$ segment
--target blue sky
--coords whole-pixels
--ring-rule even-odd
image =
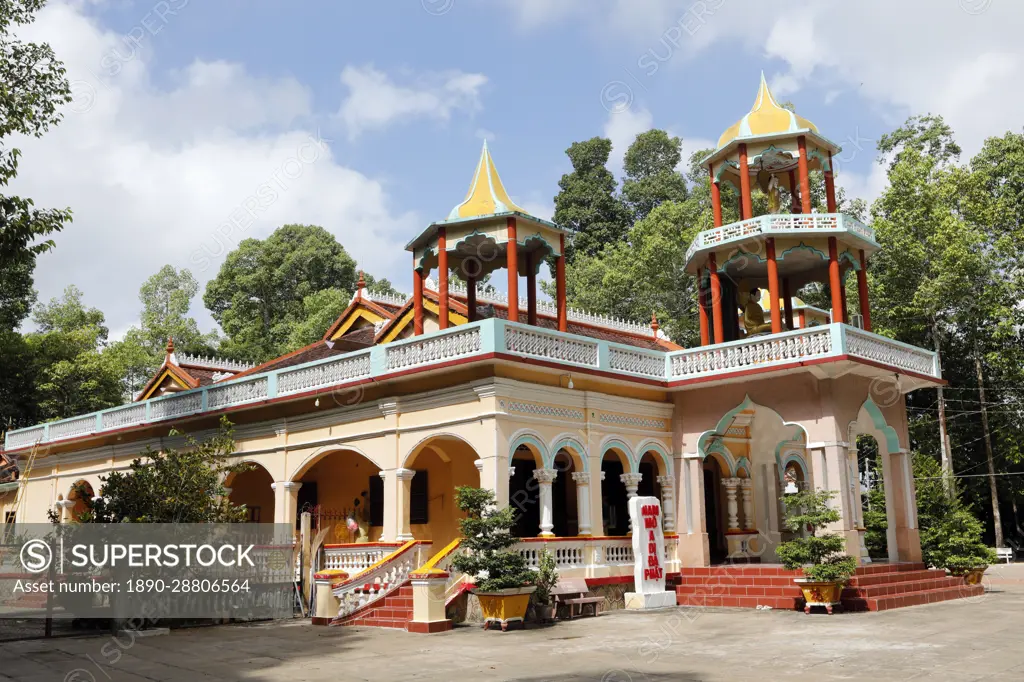
[[[312,222],[328,227],[368,270],[410,288],[404,242],[463,198],[483,137],[487,137],[506,186],[519,203],[548,218],[559,177],[570,169],[563,151],[571,142],[597,135],[611,136],[619,158],[636,132],[658,126],[684,138],[685,150],[706,146],[750,108],[762,69],[777,94],[845,148],[840,180],[851,193],[871,199],[885,183],[874,161],[873,140],[912,113],[940,112],[950,120],[969,154],[988,135],[1018,128],[1024,97],[1012,88],[1024,60],[1012,26],[1020,26],[1021,7],[1002,0],[910,0],[895,7],[881,0],[854,4],[791,0],[756,6],[736,0],[401,0],[374,2],[200,0],[130,1],[52,0],[26,37],[50,41],[69,69],[76,97],[62,125],[44,140],[26,142],[20,185],[42,205],[71,205],[77,218],[39,265],[37,287],[44,300],[72,283],[85,290],[87,302],[104,310],[115,335],[137,321],[137,287],[164,263],[192,268],[202,284],[216,273],[225,245],[245,236],[264,237],[283,222]],[[278,196],[240,229],[226,227],[261,185],[277,177]],[[198,299],[193,309],[205,328],[213,325]],[[294,173],[280,177],[290,160]],[[330,141],[313,148],[310,138]]]

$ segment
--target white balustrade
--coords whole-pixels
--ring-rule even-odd
[[[360,544],[328,545],[324,547],[323,558],[318,570],[344,570],[352,576],[367,569],[402,546],[402,543],[364,543]]]
[[[543,331],[535,327],[510,323],[505,326],[505,351],[524,356],[547,359],[594,367],[598,367],[598,343],[571,337],[560,333]]]
[[[395,591],[407,580],[410,573],[421,565],[425,549],[420,547],[423,543],[407,543],[387,557],[384,561],[371,569],[360,574],[351,576],[348,580],[332,588],[334,594],[340,605],[338,617],[345,617]],[[425,547],[429,550],[429,542]]]
[[[601,558],[598,561],[608,565],[627,565],[632,566],[635,562],[635,557],[633,551],[631,538],[627,537],[620,540],[608,539],[601,541],[600,548],[600,554]]]
[[[137,403],[105,412],[101,415],[101,428],[105,430],[124,427],[142,423],[146,420],[146,407],[145,403]]]
[[[23,447],[43,442],[45,434],[44,427],[40,426],[27,429],[11,432],[7,436],[7,448],[10,449]]]
[[[156,420],[190,414],[200,411],[202,407],[202,396],[198,393],[187,393],[179,396],[172,396],[155,400],[151,404],[151,419]]]
[[[278,395],[285,395],[343,383],[347,381],[370,377],[371,372],[370,352],[366,351],[354,356],[344,356],[337,359],[293,370],[282,372],[278,379]]]
[[[588,541],[582,538],[554,538],[544,541],[526,541],[517,543],[514,550],[524,557],[529,568],[538,569],[541,556],[545,550],[551,553],[555,561],[555,565],[559,570],[584,567],[588,565],[587,554]]]
[[[440,335],[426,337],[392,346],[386,346],[386,363],[388,371],[406,369],[471,356],[481,351],[481,336],[479,326],[466,329]]]
[[[210,388],[208,392],[207,405],[209,410],[268,398],[268,380],[265,376],[251,379],[228,382],[222,385]]]
[[[51,424],[49,428],[49,438],[51,441],[74,437],[91,433],[95,431],[96,425],[96,417],[92,414],[87,416],[75,419],[68,420]]]
[[[905,344],[868,332],[852,327],[845,327],[845,349],[848,354],[877,362],[904,370],[938,378],[935,364],[935,356],[932,352]]]
[[[634,349],[626,349],[612,346],[609,350],[609,366],[613,370],[659,379],[663,379],[665,374],[665,353],[643,351]]]
[[[670,363],[672,379],[688,378],[720,371],[737,370],[786,361],[825,357],[833,353],[831,326],[820,326],[780,334],[758,337],[743,341],[703,347],[672,353]]]

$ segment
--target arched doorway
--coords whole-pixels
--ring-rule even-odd
[[[730,475],[727,467],[717,455],[710,455],[703,462],[703,478],[705,505],[705,522],[711,563],[722,563],[726,559],[728,552],[725,536],[725,530],[727,526],[726,511],[722,491],[722,480]]]
[[[856,437],[857,460],[856,503],[859,507],[862,531],[862,555],[873,561],[888,561],[888,522],[882,460],[878,442],[875,437],[869,434],[861,434]]]
[[[87,512],[91,501],[95,495],[93,487],[88,481],[81,479],[72,484],[66,499],[75,503],[68,510],[68,519],[74,522],[78,522],[81,516]]]
[[[464,516],[455,505],[455,493],[457,486],[480,486],[480,475],[475,463],[478,458],[476,451],[467,442],[452,436],[436,436],[419,444],[407,458],[403,468],[416,472],[412,478],[409,505],[409,527],[415,540],[431,540],[436,551],[460,536],[459,521]]]
[[[606,449],[601,460],[601,469],[603,476],[601,483],[602,514],[605,536],[624,536],[630,533],[628,505],[629,494],[622,475],[632,473],[630,457],[622,447],[614,446]]]
[[[245,506],[248,523],[273,523],[275,518],[275,503],[272,485],[274,481],[270,473],[263,466],[253,463],[245,463],[241,469],[230,474],[225,481],[225,486],[231,490],[228,499],[232,505]]]
[[[384,503],[384,490],[379,467],[367,457],[351,449],[324,451],[303,464],[293,477],[294,481],[301,483],[297,496],[297,525],[303,512],[310,512],[314,529],[328,529],[324,540],[325,544],[341,544],[378,541],[383,531]],[[347,523],[350,518],[354,521],[354,529]]]
[[[552,485],[553,507],[553,533],[559,537],[571,537],[579,534],[579,524],[576,483],[572,475],[577,469],[573,454],[563,447],[555,455],[553,468],[558,472]]]
[[[514,445],[510,461],[509,492],[509,503],[516,511],[516,525],[512,532],[518,537],[537,537],[540,533],[540,484],[534,477],[534,470],[545,468],[543,454],[539,445],[532,441],[522,441]]]

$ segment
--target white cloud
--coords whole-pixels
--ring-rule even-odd
[[[353,139],[366,130],[382,129],[392,123],[418,118],[431,118],[445,122],[456,112],[474,113],[480,109],[480,91],[488,80],[483,74],[457,71],[419,74],[411,78],[411,84],[397,85],[389,75],[369,65],[360,67],[346,66],[341,75],[341,81],[348,90],[348,96],[344,99],[338,114],[346,127],[349,137]]]
[[[650,111],[635,103],[631,107],[614,110],[610,113],[603,130],[603,135],[612,141],[612,150],[609,160],[609,169],[617,175],[622,175],[624,155],[639,133],[649,130],[654,127],[654,119]]]
[[[172,76],[169,88],[158,87],[141,52],[118,63],[116,71],[106,59],[116,50],[127,56],[122,39],[80,12],[78,4],[51,2],[39,13],[37,22],[23,32],[25,39],[48,40],[67,67],[76,98],[65,112],[65,121],[42,138],[18,141],[24,152],[15,191],[34,198],[39,206],[72,207],[75,221],[55,237],[56,249],[40,258],[35,280],[42,300],[57,295],[69,283],[85,291],[87,302],[104,310],[110,328],[120,331],[136,321],[140,306],[135,294],[143,281],[165,263],[192,268],[201,285],[216,274],[226,252],[244,237],[265,237],[283,222],[316,223],[332,231],[357,260],[378,274],[402,281],[406,263],[401,244],[420,226],[414,215],[394,212],[385,185],[336,160],[313,123],[309,88],[292,78],[263,79],[253,76],[237,63],[197,61]],[[192,306],[204,327],[212,324],[200,300]]]

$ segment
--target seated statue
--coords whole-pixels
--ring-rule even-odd
[[[770,333],[773,328],[770,322],[766,323],[764,317],[764,313],[760,303],[761,294],[759,289],[753,288],[749,294],[748,301],[745,306],[742,319],[745,332],[747,337],[757,334]]]

